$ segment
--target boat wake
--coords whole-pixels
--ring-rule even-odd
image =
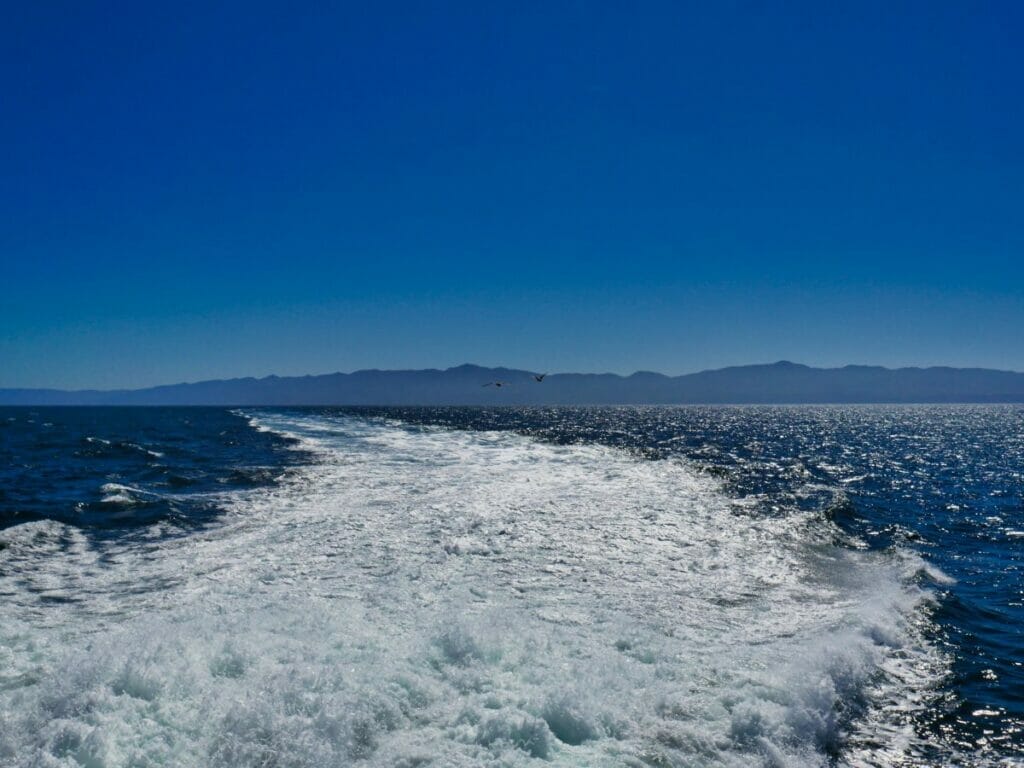
[[[186,536],[107,543],[102,553],[61,523],[31,523],[5,531],[0,591],[16,608],[0,629],[0,731],[0,762],[17,766],[216,766],[435,765],[745,766],[882,765],[913,761],[917,748],[913,722],[945,669],[945,660],[925,639],[930,580],[941,579],[910,552],[871,552],[841,543],[843,535],[824,515],[798,512],[756,517],[683,461],[646,461],[609,447],[553,445],[508,433],[448,431],[353,417],[258,413],[253,425],[293,437],[311,458],[273,487],[226,492],[218,501],[227,511],[219,523]],[[77,548],[70,556],[52,557],[55,542],[71,538]]]

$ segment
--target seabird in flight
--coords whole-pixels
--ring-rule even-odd
[[[542,373],[544,374],[534,374],[533,377],[536,382],[542,382],[544,379],[548,374],[546,373]]]
[[[492,381],[494,382],[489,382],[482,385],[482,387],[486,387],[493,386],[497,388],[500,388],[509,384],[507,382],[499,381]]]

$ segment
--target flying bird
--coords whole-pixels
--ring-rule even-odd
[[[497,388],[500,388],[509,384],[507,382],[499,381],[492,381],[494,382],[489,382],[482,385],[482,387],[486,387],[493,386]]]
[[[548,374],[546,373],[542,373],[544,374],[534,374],[533,377],[536,382],[542,382],[544,379]]]

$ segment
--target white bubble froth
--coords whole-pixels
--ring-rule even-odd
[[[838,548],[831,523],[813,514],[758,518],[731,503],[713,481],[674,461],[644,461],[605,447],[557,447],[510,434],[415,430],[381,422],[260,415],[259,426],[293,434],[316,458],[275,488],[225,495],[228,514],[217,527],[185,537],[150,536],[96,550],[73,527],[35,522],[4,533],[9,546],[0,552],[0,595],[11,608],[0,629],[0,764],[15,766],[512,766],[536,764],[606,766],[815,766],[841,761],[880,765],[913,748],[907,716],[922,703],[942,660],[919,637],[921,563],[911,555]]]

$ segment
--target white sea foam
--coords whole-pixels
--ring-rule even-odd
[[[103,495],[101,499],[101,503],[126,507],[138,505],[141,501],[142,491],[133,487],[117,483],[106,483],[101,486],[100,490]]]
[[[912,555],[855,551],[834,546],[832,525],[820,516],[796,514],[760,519],[734,506],[712,481],[673,461],[642,461],[608,448],[546,445],[516,435],[416,429],[358,419],[259,415],[257,426],[289,434],[316,458],[275,488],[228,494],[223,524],[190,536],[112,544],[101,553],[66,525],[29,524],[4,533],[9,546],[0,552],[0,592],[14,609],[0,629],[0,662],[14,674],[0,678],[0,764],[16,766],[296,766],[369,765],[810,766],[827,764],[839,753],[855,765],[884,764],[914,744],[907,722],[942,669],[942,660],[920,637],[922,563]]]

